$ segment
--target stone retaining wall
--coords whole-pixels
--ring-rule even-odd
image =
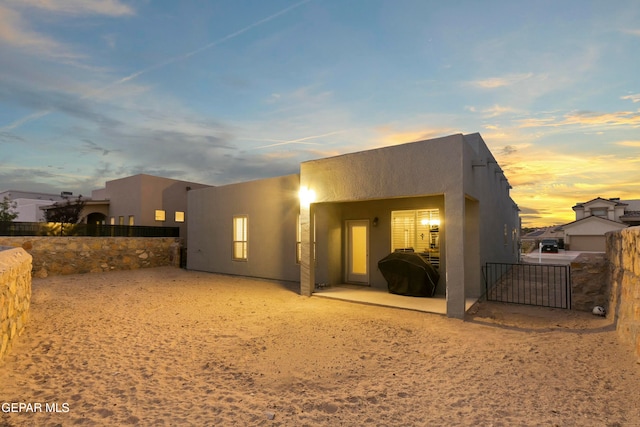
[[[134,269],[165,266],[174,266],[179,267],[180,253],[180,244],[178,238],[159,237],[155,238],[145,237],[71,237],[26,236],[22,237],[0,237],[0,245],[16,247],[20,247],[29,253],[33,258],[33,276],[40,278],[52,275],[59,275]]]
[[[605,253],[582,253],[572,261],[570,265],[571,269],[572,309],[582,311],[592,311],[593,307],[597,305],[606,307],[608,299],[608,261]]]
[[[31,279],[32,257],[21,248],[13,248],[6,250],[0,250],[0,360],[8,353],[16,339],[23,331],[29,317],[29,311],[31,296]]]
[[[632,227],[616,232],[606,233],[606,246],[609,263],[609,274],[610,288],[608,306],[609,314],[615,316],[617,332],[623,341],[632,345],[635,350],[638,362],[640,363],[640,227]]]

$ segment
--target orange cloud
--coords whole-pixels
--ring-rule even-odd
[[[570,155],[547,150],[538,150],[532,148],[520,150],[513,155],[502,156],[496,151],[496,157],[512,186],[511,195],[515,202],[522,208],[521,217],[524,226],[537,226],[560,225],[575,220],[575,214],[571,208],[577,203],[587,201],[597,197],[619,197],[623,199],[640,199],[637,184],[640,180],[640,159],[632,158],[622,158],[611,155],[590,156]]]
[[[623,112],[604,113],[588,112],[576,112],[565,115],[565,120],[560,123],[560,125],[582,124],[593,125],[631,125],[635,126],[640,125],[640,112],[621,111]]]
[[[389,125],[385,125],[374,128],[377,132],[383,134],[379,139],[380,144],[387,145],[393,145],[436,138],[441,136],[455,133],[460,131],[454,131],[450,129],[437,128],[425,129],[403,132],[394,131],[393,127]]]
[[[510,86],[516,84],[533,77],[533,73],[523,73],[519,74],[512,74],[504,76],[484,79],[473,81],[469,83],[473,86],[485,89],[492,89],[506,86]]]
[[[555,117],[539,118],[530,118],[517,121],[519,128],[544,127],[557,127],[574,125],[605,126],[611,125],[616,126],[621,126],[625,125],[635,127],[640,126],[640,111],[624,111],[605,113],[586,111],[579,111],[566,114],[560,119]]]
[[[617,142],[614,144],[627,147],[640,147],[640,140],[635,140],[637,141],[623,141]]]

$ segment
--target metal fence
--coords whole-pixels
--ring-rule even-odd
[[[78,236],[101,237],[179,237],[179,227],[174,227],[133,226],[117,225],[85,224],[42,223],[26,222],[0,222],[0,236]]]
[[[496,301],[567,309],[571,308],[571,288],[570,265],[532,264],[487,263],[483,269],[483,275],[485,282],[485,293],[487,301]]]

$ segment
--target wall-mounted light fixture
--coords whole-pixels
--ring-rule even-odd
[[[379,218],[378,217],[374,217],[373,221],[372,223],[373,227],[377,227],[379,222]]]
[[[307,187],[301,187],[299,191],[299,198],[302,206],[308,207],[309,205],[315,201],[315,197],[316,197],[315,191],[310,189]]]

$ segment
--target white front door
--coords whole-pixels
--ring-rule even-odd
[[[369,284],[369,220],[348,220],[346,223],[347,236],[346,237],[346,281],[352,283],[360,283]]]

